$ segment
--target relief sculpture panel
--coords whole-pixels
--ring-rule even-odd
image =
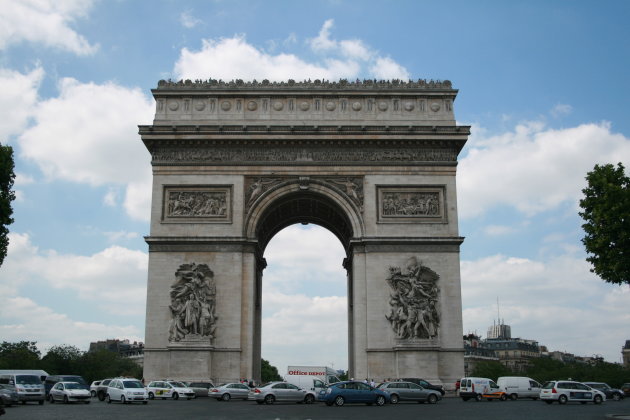
[[[446,222],[446,216],[444,200],[444,187],[416,187],[412,186],[398,187],[386,187],[380,186],[378,189],[378,218],[379,222],[388,222],[392,223],[409,222],[417,223],[420,222]]]
[[[210,221],[229,222],[231,217],[231,187],[179,187],[165,187],[164,198],[163,221],[168,222],[176,222],[189,221],[193,222],[206,221]]]
[[[398,339],[406,340],[421,339],[432,339],[438,336],[440,323],[439,300],[440,291],[438,286],[439,276],[432,270],[425,266],[413,256],[408,262],[404,271],[399,267],[389,267],[389,275],[386,279],[392,290],[390,294],[390,312],[385,317],[389,322]]]
[[[208,265],[191,263],[192,264],[182,264],[175,273],[176,281],[171,287],[170,294],[171,302],[169,308],[171,315],[171,320],[169,328],[169,341],[173,342],[186,341],[203,341],[212,343],[215,335],[217,317],[215,313],[216,305],[216,286],[214,280],[214,275]]]

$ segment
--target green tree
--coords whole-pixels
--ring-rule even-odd
[[[264,383],[272,381],[278,381],[282,380],[281,376],[279,375],[278,370],[275,366],[270,365],[268,361],[264,359],[261,359],[261,381]]]
[[[75,346],[65,345],[52,346],[47,354],[42,359],[42,368],[50,374],[77,374],[80,368],[79,363],[84,353]]]
[[[587,188],[583,189],[584,198],[580,200],[580,207],[584,210],[578,214],[586,221],[582,226],[586,233],[582,241],[588,254],[587,261],[592,264],[591,272],[595,273],[602,279],[607,282],[620,285],[625,284],[630,284],[630,222],[630,178],[624,174],[624,165],[618,163],[616,169],[612,164],[596,165],[593,170],[587,173],[586,179],[588,183]]]
[[[470,376],[488,378],[496,381],[498,377],[505,376],[513,376],[514,374],[510,369],[506,367],[498,361],[478,361],[475,365]]]
[[[0,345],[0,369],[41,369],[40,352],[36,346],[36,342],[24,341],[13,343],[4,341]]]
[[[80,375],[89,383],[96,380],[120,376],[132,377],[138,379],[142,379],[142,368],[132,360],[124,357],[115,352],[103,349],[96,351],[84,353],[78,361],[78,365],[76,373]]]
[[[1,266],[7,253],[9,241],[8,235],[9,231],[7,226],[13,223],[11,202],[15,199],[15,194],[12,189],[15,177],[14,168],[13,150],[11,146],[4,146],[0,143],[0,266]]]

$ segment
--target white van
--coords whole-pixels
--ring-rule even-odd
[[[465,377],[460,380],[460,384],[459,395],[463,401],[467,401],[472,398],[477,401],[481,401],[485,398],[489,400],[494,399],[498,399],[504,402],[507,398],[507,394],[492,380],[488,378],[474,377]]]
[[[20,402],[24,404],[29,401],[36,401],[41,405],[43,405],[45,400],[45,388],[40,376],[24,371],[26,373],[20,373],[20,371],[16,371],[16,373],[4,373],[0,374],[0,384],[9,385],[14,386]]]
[[[320,379],[316,377],[312,376],[294,375],[285,375],[285,381],[307,391],[314,391],[316,398],[320,391],[326,389],[327,385]]]
[[[498,377],[497,383],[502,390],[513,400],[520,398],[531,398],[536,401],[540,397],[541,384],[534,380],[528,377],[507,376],[505,377]]]

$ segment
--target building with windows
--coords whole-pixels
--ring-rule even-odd
[[[101,350],[106,350],[118,353],[123,357],[129,358],[141,366],[143,365],[144,355],[144,343],[135,341],[132,343],[127,339],[122,340],[116,339],[108,339],[103,341],[91,342],[89,348],[90,352]]]
[[[485,347],[484,342],[480,337],[474,334],[469,334],[464,337],[464,368],[465,376],[471,375],[476,365],[482,361],[499,361],[499,359],[494,351]]]
[[[530,365],[533,358],[541,357],[541,352],[537,341],[518,338],[507,338],[505,339],[497,338],[495,339],[486,339],[484,342],[484,348],[494,351],[500,362],[505,366],[515,372],[523,372]]]

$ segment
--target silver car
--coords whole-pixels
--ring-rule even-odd
[[[256,388],[250,392],[250,399],[255,401],[259,404],[272,404],[277,401],[280,402],[303,402],[307,404],[311,404],[316,400],[315,392],[302,389],[290,383],[284,382],[271,382]]]
[[[208,395],[217,399],[217,400],[228,401],[233,398],[247,400],[249,396],[250,389],[247,385],[240,383],[226,383],[210,389]]]
[[[76,382],[58,382],[49,390],[49,400],[52,404],[57,401],[63,401],[64,403],[77,402],[83,402],[89,405],[91,396],[90,391],[85,389],[82,385]]]
[[[440,392],[436,390],[424,388],[416,383],[401,381],[399,382],[389,382],[380,384],[377,388],[387,392],[390,394],[390,400],[391,404],[396,404],[400,401],[416,401],[420,403],[429,402],[427,403],[434,404],[443,398]]]
[[[209,392],[214,386],[213,382],[205,381],[200,381],[198,382],[185,382],[186,385],[194,391],[197,397],[209,397]]]

